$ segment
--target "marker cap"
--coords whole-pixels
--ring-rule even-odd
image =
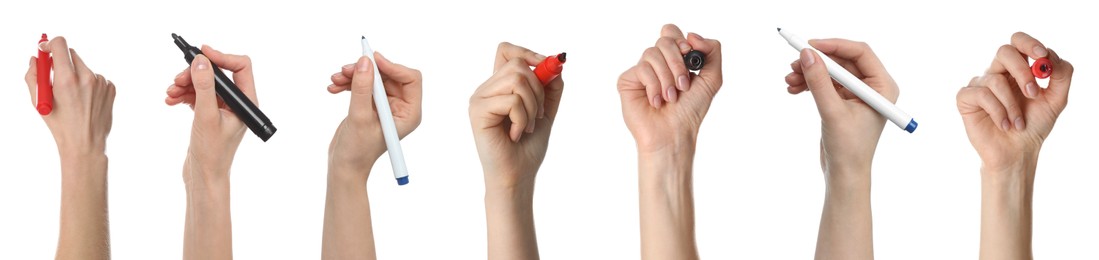
[[[408,175],[403,177],[397,178],[397,181],[399,185],[405,185],[409,183]]]
[[[916,129],[918,125],[918,124],[913,118],[907,125],[904,130],[910,133],[913,133]]]

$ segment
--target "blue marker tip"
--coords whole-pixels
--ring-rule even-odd
[[[408,176],[404,176],[406,177],[397,178],[397,180],[398,184],[403,186],[404,185],[408,184],[409,182]]]
[[[913,118],[908,124],[904,130],[910,133],[913,133],[916,129],[918,125],[918,124]]]

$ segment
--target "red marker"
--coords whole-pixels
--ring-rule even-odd
[[[1053,71],[1052,62],[1047,58],[1043,58],[1035,60],[1031,68],[1033,75],[1038,78],[1043,79],[1050,77]]]
[[[49,53],[43,51],[39,45],[39,47],[37,62],[37,89],[36,106],[39,113],[44,116],[48,115],[52,112],[53,98],[52,94],[51,75],[52,59]],[[43,33],[38,45],[48,41],[47,35]]]
[[[563,65],[566,60],[566,53],[562,53],[548,57],[543,61],[537,65],[533,71],[544,86],[552,80],[559,76],[563,69]]]

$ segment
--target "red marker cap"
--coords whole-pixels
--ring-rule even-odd
[[[1047,58],[1043,58],[1036,59],[1031,67],[1032,73],[1036,78],[1044,79],[1050,77],[1053,71],[1052,62]]]
[[[548,57],[535,67],[534,72],[542,84],[545,85],[560,75],[563,69],[563,65],[566,60],[566,53],[562,53]]]
[[[37,61],[37,88],[36,107],[41,116],[49,115],[52,111],[53,105],[53,101],[51,79],[52,58],[50,57],[50,53],[45,52],[39,47]],[[43,33],[39,43],[40,46],[43,42],[48,42],[47,34]]]

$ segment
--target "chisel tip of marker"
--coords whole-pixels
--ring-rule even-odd
[[[362,38],[360,39],[365,39],[365,36],[361,36]]]
[[[781,32],[781,28],[779,27],[778,29],[777,27],[777,31]]]

